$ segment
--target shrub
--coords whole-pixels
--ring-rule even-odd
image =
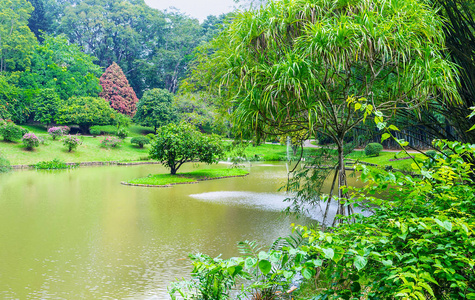
[[[116,135],[121,139],[125,139],[128,135],[128,131],[124,128],[119,128],[117,131]]]
[[[21,139],[23,135],[25,135],[28,131],[25,129],[21,127],[16,125],[12,122],[0,121],[0,135],[2,135],[4,140],[7,141],[12,141]]]
[[[370,143],[365,147],[364,151],[366,156],[378,156],[380,152],[383,148],[383,147],[381,144],[377,143]]]
[[[101,134],[101,130],[99,128],[95,128],[95,126],[93,127],[91,127],[90,132],[92,136],[93,134],[93,137],[96,137]]]
[[[109,136],[106,136],[101,142],[101,147],[108,148],[114,148],[118,146],[120,144],[121,140],[117,138]]]
[[[432,159],[434,159],[437,154],[437,151],[433,150],[429,150],[425,152],[425,155]]]
[[[145,136],[151,141],[154,141],[156,138],[156,134],[150,133]]]
[[[135,137],[131,139],[131,143],[133,144],[137,144],[141,149],[146,144],[150,144],[150,139],[146,137],[142,136],[138,137]]]
[[[27,150],[33,150],[34,147],[38,147],[40,143],[40,141],[38,137],[33,133],[27,133],[23,135],[22,140],[23,144],[25,145]]]
[[[0,154],[0,173],[4,173],[10,171],[11,169],[10,162]]]
[[[82,144],[82,141],[76,136],[74,136],[68,135],[61,140],[64,146],[65,146],[68,148],[68,152],[70,152],[75,149],[80,145]]]
[[[33,166],[37,169],[66,169],[79,166],[77,165],[79,164],[69,165],[62,161],[56,158],[51,161],[43,161],[36,164]]]
[[[104,134],[109,135],[113,135],[117,133],[117,129],[115,126],[111,125],[95,125],[89,128],[92,135],[92,130],[98,130],[95,132],[99,131],[99,134],[97,135]]]
[[[52,127],[48,129],[48,134],[50,134],[54,140],[58,137],[60,137],[68,133],[70,129],[68,126],[55,126],[57,127]]]

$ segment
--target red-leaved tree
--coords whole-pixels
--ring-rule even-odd
[[[99,80],[104,90],[98,95],[109,102],[111,107],[120,113],[133,117],[136,111],[136,104],[138,99],[133,89],[130,85],[125,75],[120,67],[115,62],[107,68]]]

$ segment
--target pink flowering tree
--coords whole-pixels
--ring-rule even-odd
[[[125,75],[120,67],[115,62],[106,69],[100,80],[100,82],[104,90],[98,95],[109,102],[111,107],[120,113],[133,117],[136,111],[136,104],[138,99],[133,89],[130,85]]]

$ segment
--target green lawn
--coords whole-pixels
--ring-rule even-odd
[[[242,169],[234,168],[230,169],[205,169],[184,173],[180,173],[176,175],[164,174],[149,175],[148,177],[140,178],[129,181],[127,182],[131,184],[154,185],[160,186],[165,185],[170,185],[182,183],[192,183],[197,182],[201,180],[214,179],[225,177],[240,176],[244,176],[250,173]]]
[[[397,153],[399,152],[380,152],[379,156],[369,157],[365,155],[364,151],[355,151],[346,157],[348,158],[355,159],[364,162],[375,164],[382,166],[391,165],[393,168],[401,170],[412,171],[411,164],[415,161],[411,159],[400,160],[394,161],[389,161],[389,159],[400,158],[407,157],[407,154],[401,152],[398,156]],[[425,157],[424,155],[420,154],[411,153],[411,156],[415,157],[416,161],[421,162]]]
[[[254,161],[258,160],[263,161],[287,161],[287,146],[278,144],[262,144],[264,145],[254,146],[250,145],[246,147],[244,152],[247,159]],[[316,148],[304,148],[304,157],[312,155],[316,155],[320,150]],[[290,155],[293,161],[300,157],[300,151],[299,149],[294,157],[292,150],[290,148]],[[230,156],[229,152],[227,155]]]

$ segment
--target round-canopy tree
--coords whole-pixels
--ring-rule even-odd
[[[134,117],[134,121],[139,124],[145,126],[154,127],[155,133],[158,127],[166,125],[178,121],[178,115],[176,110],[173,105],[173,95],[168,90],[155,88],[151,90],[146,91],[140,100],[137,105],[137,111]]]
[[[133,117],[136,111],[136,104],[138,99],[121,68],[115,62],[106,69],[100,80],[103,90],[99,95],[101,97],[105,99],[109,102],[111,107],[120,113]]]
[[[175,175],[177,171],[184,163],[195,160],[209,164],[213,163],[217,163],[224,150],[219,137],[215,135],[209,136],[203,134],[198,131],[191,125],[187,123],[180,123],[179,125],[172,123],[159,128],[155,139],[152,143],[150,151],[150,157],[158,160],[168,168],[170,168],[170,174]]]
[[[204,49],[196,70],[197,80],[204,79],[211,82],[233,100],[236,125],[262,132],[272,134],[284,134],[293,131],[307,130],[311,133],[319,132],[331,138],[338,148],[338,162],[334,179],[339,199],[348,197],[340,187],[346,185],[344,162],[344,137],[355,127],[363,122],[365,116],[358,108],[365,106],[387,117],[396,109],[415,109],[429,98],[437,96],[448,99],[457,94],[454,79],[454,66],[440,55],[440,51],[445,46],[441,20],[430,6],[421,1],[413,0],[390,1],[374,0],[339,1],[335,0],[287,0],[270,2],[259,10],[247,11],[237,14],[211,46],[215,52]],[[338,213],[346,215],[344,204],[341,200]],[[347,206],[347,212],[351,213],[351,206]]]
[[[112,125],[117,117],[117,113],[109,105],[104,99],[97,97],[72,97],[59,108],[55,118],[57,123],[68,125],[79,125],[83,133],[89,133],[89,127],[93,125]]]

